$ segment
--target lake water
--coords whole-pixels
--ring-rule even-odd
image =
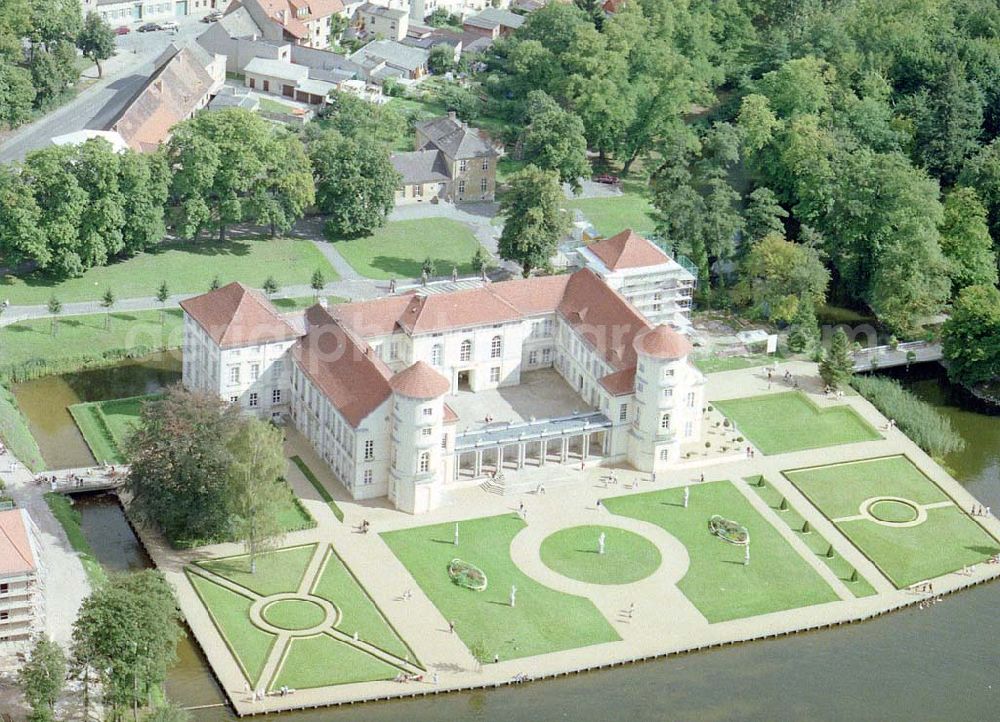
[[[1000,604],[1000,584],[993,583],[953,595],[927,610],[910,609],[871,622],[635,665],[518,687],[278,715],[279,722],[350,722],[480,720],[495,722],[541,720],[603,721],[608,720],[928,720],[985,720],[1000,717],[1000,626],[995,623]],[[948,415],[967,441],[967,449],[945,460],[954,474],[984,504],[1000,510],[1000,417],[958,408],[964,396],[949,385],[936,365],[897,374],[912,390]],[[84,529],[100,561],[110,568],[125,569],[148,564],[114,500],[106,496],[81,500]],[[222,696],[195,645],[184,639],[167,683],[168,696],[183,706],[219,705]],[[194,711],[195,722],[219,722],[235,719],[225,706]],[[76,381],[68,384],[77,400],[90,399],[91,394],[74,388]],[[69,433],[52,423],[52,440]],[[70,465],[87,464],[74,456]]]

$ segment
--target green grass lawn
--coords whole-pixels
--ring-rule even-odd
[[[559,530],[543,540],[540,549],[541,560],[549,568],[566,577],[593,584],[627,584],[646,578],[660,567],[662,557],[656,546],[640,535],[614,527],[587,525]],[[599,553],[599,537],[602,532],[605,536],[604,553]]]
[[[778,514],[782,520],[806,545],[844,584],[854,596],[859,598],[873,595],[877,592],[866,579],[858,573],[850,563],[834,550],[827,539],[811,527],[804,531],[805,519],[770,482],[758,476],[745,480],[753,491]]]
[[[339,521],[343,522],[344,518],[343,513],[332,496],[319,480],[301,457],[297,455],[290,458],[291,460],[330,508]]]
[[[83,566],[85,572],[92,586],[97,586],[106,580],[107,574],[94,555],[93,549],[82,530],[80,513],[74,508],[69,498],[59,493],[49,492],[44,495],[45,500],[52,514],[64,529],[71,547],[77,554]]]
[[[255,688],[277,636],[256,627],[249,620],[249,611],[253,601],[249,598],[214,583],[195,573],[188,571],[187,576],[228,647],[230,652],[237,661],[249,683]]]
[[[881,435],[849,406],[841,405],[820,409],[802,393],[793,391],[716,402],[715,406],[764,454],[774,454],[879,439]]]
[[[293,689],[303,689],[335,685],[380,680],[390,680],[397,676],[401,670],[349,644],[338,640],[327,634],[320,634],[312,637],[295,638],[291,642],[276,676],[270,686],[272,690],[287,686]]]
[[[415,655],[401,638],[338,555],[331,549],[328,553],[320,575],[312,589],[312,593],[334,603],[341,612],[341,618],[337,625],[340,630],[351,635],[357,632],[359,639],[402,659],[407,659],[412,662],[416,661]]]
[[[927,518],[923,523],[910,527],[887,526],[868,519],[848,519],[857,516],[864,501],[874,497],[889,496],[907,499],[919,505],[951,501],[948,496],[905,457],[899,456],[784,472],[787,478],[822,512],[899,588],[960,569],[964,566],[979,563],[1000,550],[1000,544],[960,508],[954,505],[927,509]]]
[[[248,679],[255,686],[306,688],[394,678],[402,667],[383,661],[348,642],[340,641],[325,633],[306,637],[295,636],[295,631],[312,629],[323,623],[326,614],[317,603],[304,597],[271,601],[260,612],[267,623],[292,632],[293,638],[283,657],[278,671],[273,680],[259,680],[275,636],[255,626],[249,615],[254,593],[263,596],[298,591],[308,566],[316,551],[316,544],[271,551],[258,558],[256,574],[249,573],[248,557],[244,555],[195,563],[200,567],[223,577],[247,590],[245,595],[226,588],[202,576],[194,569],[187,569],[188,577]],[[308,593],[332,602],[340,612],[338,629],[403,660],[418,663],[414,654],[398,635],[331,546]]]
[[[692,359],[694,364],[701,372],[706,374],[766,366],[778,361],[780,357],[763,354],[719,357],[715,356]]]
[[[243,555],[207,561],[195,562],[198,566],[224,577],[262,596],[297,592],[308,565],[315,551],[316,544],[292,547],[274,551],[258,556],[256,564],[256,572],[251,575],[249,556]]]
[[[652,233],[656,226],[650,215],[652,208],[651,204],[644,196],[626,193],[620,196],[601,198],[567,199],[564,208],[572,210],[580,210],[590,223],[605,237],[613,235],[627,228],[631,228],[642,235]]]
[[[23,277],[0,276],[0,297],[7,298],[15,305],[44,305],[54,293],[62,303],[81,301],[97,301],[107,288],[111,288],[118,298],[153,297],[165,279],[172,294],[207,291],[215,276],[224,284],[238,280],[258,289],[270,274],[282,286],[308,284],[314,271],[320,269],[328,281],[338,280],[337,273],[310,240],[278,238],[274,239],[236,239],[221,243],[216,241],[164,244],[138,256],[102,267],[92,268],[79,277],[57,281],[38,273]]]
[[[610,512],[657,524],[684,544],[690,557],[690,567],[678,586],[685,595],[711,623],[726,621],[837,600],[838,596],[826,582],[750,504],[730,481],[716,481],[690,487],[689,508],[683,508],[683,489],[672,489],[607,499],[603,502]],[[743,566],[744,551],[742,547],[726,543],[709,532],[707,522],[716,513],[748,528],[751,541],[751,563]]]
[[[455,622],[458,636],[483,661],[492,660],[494,653],[506,660],[619,640],[619,636],[590,600],[552,590],[529,578],[514,564],[509,554],[510,541],[526,524],[515,514],[460,521],[460,545],[452,545],[454,525],[449,523],[383,533],[382,537],[445,618]],[[457,556],[485,571],[489,587],[481,593],[457,586],[449,578],[446,565]],[[509,595],[512,584],[518,587],[516,608],[509,607]]]
[[[309,308],[318,302],[315,296],[308,296],[281,298],[272,298],[271,302],[279,312],[287,313],[288,312]],[[327,296],[326,300],[328,304],[332,304],[345,303],[347,299],[335,296]]]
[[[264,97],[259,98],[260,103],[259,110],[266,112],[287,115],[293,115],[294,113],[295,107],[285,103]]]
[[[70,359],[99,358],[103,352],[141,348],[157,351],[163,348],[176,348],[182,344],[182,312],[178,309],[165,311],[165,322],[161,325],[161,311],[113,312],[110,328],[105,331],[105,314],[60,317],[56,321],[56,334],[52,335],[52,321],[48,319],[27,320],[0,327],[0,368],[35,360],[56,366],[59,362]]]
[[[106,401],[75,404],[68,409],[96,460],[100,463],[120,464],[125,462],[123,454],[124,443],[137,426],[142,406],[147,401],[159,398],[159,395],[145,395]]]
[[[461,275],[473,274],[471,261],[479,244],[471,230],[460,222],[443,218],[422,219],[390,222],[370,236],[351,240],[337,240],[335,247],[350,265],[363,276],[375,279],[406,278],[420,278],[423,259],[429,257],[435,262],[435,275],[448,276],[456,265]]]

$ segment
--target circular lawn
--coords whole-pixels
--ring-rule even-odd
[[[629,584],[645,578],[652,574],[661,565],[661,555],[656,546],[638,534],[614,527],[587,525],[568,528],[554,533],[544,539],[540,548],[541,561],[550,569],[566,577],[587,583],[609,585]],[[605,534],[604,553],[599,554],[599,536]]]
[[[892,499],[882,499],[871,504],[868,509],[871,516],[880,521],[893,524],[902,524],[915,521],[918,517],[918,509],[913,505],[900,500]]]
[[[326,612],[320,604],[304,599],[282,599],[269,604],[262,609],[261,616],[270,624],[278,628],[292,631],[310,629],[322,624],[326,617]]]

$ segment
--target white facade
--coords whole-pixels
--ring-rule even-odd
[[[547,432],[543,422],[526,436],[476,441],[470,451],[469,431],[459,434],[445,395],[461,391],[474,392],[519,384],[524,371],[553,367],[585,402],[579,416],[589,419],[580,455],[627,462],[650,473],[681,461],[681,444],[700,439],[705,378],[688,360],[689,342],[664,325],[654,327],[592,274],[574,289],[576,310],[546,310],[513,314],[513,304],[531,297],[534,286],[519,286],[480,321],[466,311],[472,299],[447,299],[433,310],[438,315],[423,325],[421,297],[403,296],[363,302],[334,318],[324,310],[310,309],[303,338],[222,348],[185,309],[183,381],[187,387],[212,393],[264,418],[285,417],[306,437],[354,499],[388,497],[398,509],[417,514],[438,507],[448,486],[461,480],[464,455],[475,454],[471,478],[486,474],[480,444],[493,444],[498,471],[515,445],[516,469],[525,465],[527,444],[541,449],[541,464],[546,460],[549,440],[559,441],[558,432]],[[334,360],[314,368],[306,353],[309,340],[323,333],[339,334],[343,339]],[[372,326],[366,334],[350,326],[382,313],[416,320]],[[474,292],[487,307],[494,293],[489,287]],[[567,446],[564,439],[560,461],[567,461]],[[337,393],[351,412],[337,407]],[[321,385],[330,384],[334,373],[331,398]],[[552,420],[558,426],[576,415]],[[384,304],[377,312],[365,304]],[[351,389],[361,382],[372,388]],[[451,324],[450,312],[461,323]]]

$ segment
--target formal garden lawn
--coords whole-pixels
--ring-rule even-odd
[[[580,210],[589,222],[605,237],[613,235],[627,228],[631,228],[639,234],[651,234],[655,228],[655,223],[650,214],[653,208],[647,198],[636,194],[626,193],[620,196],[574,199],[567,200],[564,207],[570,210]]]
[[[453,546],[454,524],[448,523],[383,533],[382,537],[445,618],[455,622],[457,635],[481,661],[490,661],[496,653],[502,661],[619,640],[619,636],[590,600],[556,591],[542,585],[525,575],[510,558],[509,550],[512,538],[527,525],[516,514],[466,520],[459,523],[460,545]],[[456,557],[475,565],[487,575],[488,587],[483,591],[474,591],[458,586],[451,581],[447,569],[449,562]],[[509,596],[512,585],[518,588],[516,607],[509,607]]]
[[[801,450],[880,439],[879,433],[851,407],[844,405],[822,408],[818,407],[801,392],[794,391],[715,402],[715,406],[764,454],[777,454]]]
[[[421,219],[389,222],[370,236],[348,240],[335,240],[335,248],[356,271],[364,276],[375,279],[403,278],[414,279],[421,277],[422,262],[429,257],[435,263],[435,275],[444,276],[451,274],[452,268],[457,266],[460,276],[473,274],[472,259],[479,245],[472,231],[460,222],[444,218]]]
[[[82,403],[69,406],[69,411],[98,463],[124,464],[123,448],[127,439],[137,426],[142,407],[145,402],[157,399],[159,395],[145,395],[105,401]]]
[[[683,490],[679,488],[605,499],[604,504],[610,512],[656,524],[675,537],[687,548],[691,566],[677,586],[710,623],[726,621],[838,600],[837,596],[829,585],[755,509],[730,481],[717,481],[691,486],[688,509],[683,507]],[[708,530],[708,520],[715,514],[746,527],[750,535],[751,560],[749,565],[743,565],[744,548],[721,540]]]
[[[785,476],[863,553],[877,566],[894,585],[900,588],[981,562],[1000,551],[1000,543],[962,510],[931,480],[903,455],[785,472]],[[860,514],[865,501],[882,497],[899,497],[917,506],[935,505],[926,509],[926,520],[914,526],[897,526],[892,522],[907,522],[914,517],[907,504],[881,502],[872,509],[873,515],[889,523],[879,523]]]
[[[858,572],[853,565],[833,548],[828,539],[821,534],[811,525],[807,525],[805,519],[801,514],[770,481],[759,476],[744,479],[752,490],[769,506],[774,509],[780,518],[791,530],[840,580],[854,596],[860,598],[876,594],[875,588]]]
[[[238,661],[249,683],[256,687],[274,689],[284,686],[306,688],[394,678],[401,670],[403,662],[419,662],[337,554],[329,546],[319,551],[314,544],[275,550],[258,557],[256,573],[250,574],[249,559],[246,555],[199,562],[188,568],[187,575],[232,654]],[[330,601],[340,613],[336,626],[320,633],[300,634],[323,624],[326,614],[322,607],[307,596],[283,598],[263,604],[261,614],[267,623],[289,631],[292,640],[284,650],[274,650],[276,636],[251,622],[250,610],[255,600],[277,594],[293,594],[306,587],[309,595]],[[259,679],[270,654],[282,654],[274,679]],[[343,636],[339,639],[332,636],[335,630],[385,651],[385,658],[369,653]],[[235,584],[238,588],[227,588],[198,569],[209,571]],[[324,554],[322,563],[310,573],[310,563],[318,552]]]
[[[313,242],[305,239],[256,239],[235,239],[224,242],[208,241],[163,244],[136,257],[89,270],[80,277],[57,281],[38,273],[23,277],[0,276],[0,297],[7,298],[15,305],[44,305],[54,293],[61,302],[98,301],[107,287],[119,298],[154,297],[162,281],[166,280],[171,294],[206,292],[216,275],[222,284],[238,281],[259,289],[268,276],[273,276],[279,286],[308,285],[314,271],[319,268],[328,282],[338,278],[335,271]]]
[[[638,534],[615,527],[584,525],[561,530],[544,539],[540,548],[540,556],[544,564],[555,572],[576,580],[596,584],[627,584],[646,578],[657,570],[662,562],[660,553],[656,546]],[[604,552],[600,554],[599,539],[602,532],[605,536]]]
[[[726,356],[707,356],[693,359],[693,363],[702,373],[706,374],[766,366],[775,363],[780,357],[763,354],[748,354],[750,355]]]
[[[29,362],[38,363],[51,369],[53,373],[60,371],[66,362],[101,358],[103,353],[133,350],[150,353],[166,348],[176,348],[182,344],[182,313],[180,309],[172,309],[164,312],[161,319],[161,311],[116,312],[111,314],[110,328],[105,329],[106,315],[100,314],[60,317],[55,320],[55,333],[52,332],[53,322],[50,318],[20,321],[0,328],[0,370]]]

